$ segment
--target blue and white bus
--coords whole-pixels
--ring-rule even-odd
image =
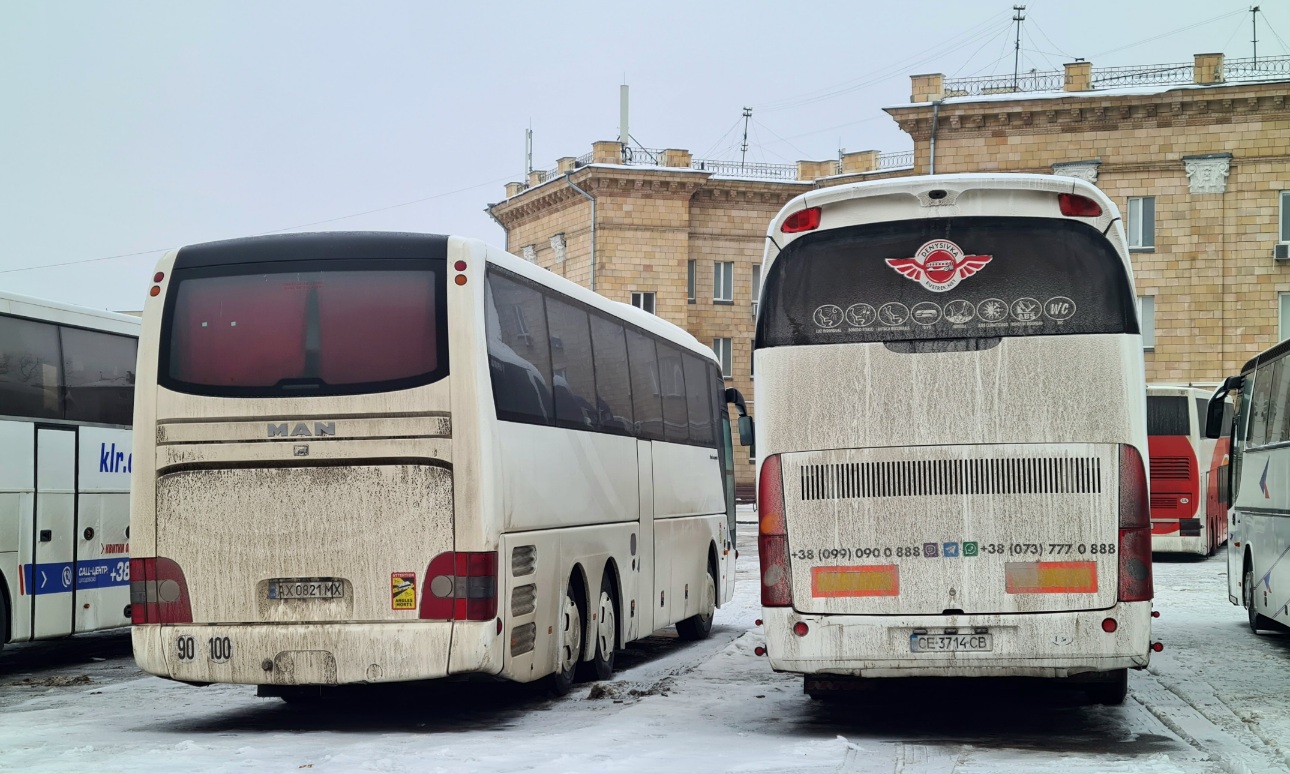
[[[0,293],[0,644],[45,639],[129,625],[129,491],[131,467],[131,428],[139,321],[134,317]]]

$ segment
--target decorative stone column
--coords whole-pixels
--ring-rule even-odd
[[[868,150],[843,154],[841,158],[841,173],[846,174],[874,172],[878,169],[879,154],[878,150]]]
[[[1197,156],[1184,156],[1182,160],[1188,177],[1191,194],[1225,194],[1232,156],[1229,152]]]
[[[1076,62],[1064,64],[1064,92],[1082,92],[1092,90],[1091,76],[1092,62],[1077,60]]]
[[[944,98],[944,74],[924,74],[911,76],[911,103],[920,103],[940,101]]]
[[[1223,71],[1224,67],[1224,54],[1220,53],[1194,54],[1194,80],[1195,84],[1207,85],[1223,83],[1224,79]]]
[[[593,143],[592,148],[593,157],[591,163],[600,164],[621,164],[623,159],[622,152],[623,147],[621,143],[614,141],[599,141]]]
[[[1101,160],[1091,160],[1053,163],[1051,167],[1054,175],[1074,177],[1096,185]]]

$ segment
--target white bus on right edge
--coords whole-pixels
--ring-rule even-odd
[[[1076,179],[1036,175],[955,175],[894,179],[811,191],[789,202],[770,225],[756,336],[761,581],[767,651],[774,670],[801,673],[811,696],[855,686],[856,678],[1018,676],[1072,679],[1096,701],[1118,705],[1127,693],[1127,669],[1147,666],[1151,648],[1152,587],[1142,346],[1131,270],[1118,210],[1098,188]]]
[[[1290,623],[1290,487],[1290,375],[1286,355],[1290,350],[1290,341],[1284,341],[1249,360],[1238,375],[1227,378],[1210,399],[1205,436],[1216,439],[1230,431],[1230,464],[1226,471],[1230,505],[1229,516],[1228,581],[1230,602],[1246,608],[1251,631],[1272,630]],[[1230,428],[1225,428],[1220,406],[1230,394],[1235,409]]]

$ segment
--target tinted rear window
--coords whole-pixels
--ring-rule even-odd
[[[1043,218],[973,217],[895,221],[829,230],[793,241],[777,258],[766,276],[756,346],[958,339],[1007,336],[1112,333],[1139,333],[1133,293],[1122,261],[1108,240],[1086,223]]]
[[[295,261],[177,270],[164,321],[160,381],[166,387],[199,394],[261,397],[344,394],[402,389],[428,383],[448,374],[443,264],[434,260],[373,260],[359,261]]]
[[[1147,396],[1147,431],[1150,436],[1186,436],[1191,434],[1188,406],[1188,398],[1181,396]]]

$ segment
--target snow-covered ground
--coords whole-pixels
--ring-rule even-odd
[[[566,699],[550,700],[513,685],[410,685],[368,690],[316,710],[301,710],[238,685],[195,688],[142,675],[130,660],[128,635],[112,633],[55,643],[15,646],[0,653],[0,771],[222,771],[681,772],[700,771],[889,772],[1290,772],[1289,635],[1249,633],[1240,610],[1227,602],[1223,559],[1159,561],[1156,566],[1157,636],[1167,645],[1148,671],[1132,674],[1130,700],[1120,708],[1084,707],[1077,694],[1007,687],[991,682],[963,681],[937,686],[894,684],[866,702],[815,703],[803,695],[799,678],[774,674],[752,650],[760,642],[754,526],[747,524],[740,541],[738,597],[718,613],[712,640],[683,644],[667,631],[635,644],[619,657],[619,671],[609,683],[582,685]]]

